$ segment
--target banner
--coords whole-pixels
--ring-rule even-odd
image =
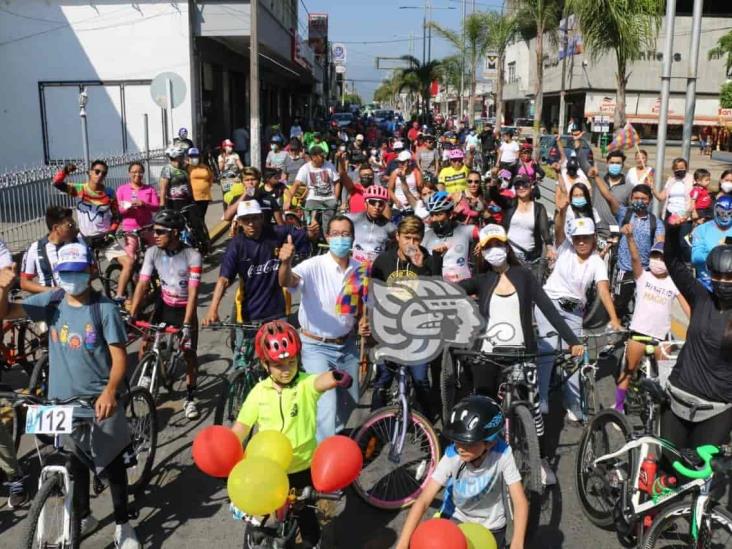
[[[331,59],[335,65],[345,65],[347,60],[347,50],[345,45],[341,43],[334,43],[332,46],[332,55]]]
[[[483,79],[492,79],[497,77],[498,73],[498,56],[495,52],[490,52],[485,55],[483,66],[482,75]]]
[[[309,34],[308,38],[308,42],[316,55],[323,55],[326,53],[328,32],[328,14],[309,14],[308,25],[308,30]]]

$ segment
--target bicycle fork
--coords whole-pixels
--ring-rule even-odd
[[[397,421],[397,427],[393,432],[388,459],[397,465],[400,461],[406,438],[410,412],[408,398],[407,399],[406,373],[403,366],[398,371],[399,398],[401,410],[401,416]]]
[[[63,482],[66,496],[64,500],[63,547],[71,540],[71,519],[73,510],[74,488],[74,484],[73,479],[66,466],[60,465],[47,465],[42,469],[38,483],[39,490],[44,482],[56,475],[60,476]],[[39,516],[37,532],[37,540],[42,542],[45,538],[44,526],[46,522],[45,517],[48,507],[44,505]],[[81,518],[77,516],[77,521]]]

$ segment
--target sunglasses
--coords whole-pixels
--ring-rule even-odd
[[[368,205],[373,206],[385,206],[385,201],[377,199],[369,199],[366,201]]]
[[[155,228],[153,231],[156,236],[162,236],[169,235],[172,231],[174,229],[166,228]]]
[[[468,183],[474,183],[479,184],[480,182],[480,180],[478,179],[467,179]]]
[[[96,169],[91,170],[98,176],[102,176],[103,177],[107,175],[107,171],[106,170]]]
[[[514,184],[514,187],[518,189],[521,188],[528,188],[532,185],[530,183],[526,182],[519,182]]]

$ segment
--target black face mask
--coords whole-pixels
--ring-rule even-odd
[[[447,236],[452,232],[453,228],[453,224],[452,220],[446,220],[444,221],[436,222],[432,222],[430,226],[433,230],[438,236]]]
[[[711,282],[714,294],[720,302],[726,309],[732,307],[732,282],[726,281],[716,281],[712,280]]]
[[[373,176],[368,176],[364,177],[360,177],[360,183],[365,187],[371,186],[373,184],[374,178]]]
[[[576,176],[578,172],[578,169],[576,168],[567,168],[567,173],[572,176]]]
[[[685,170],[674,170],[674,176],[678,179],[682,179],[686,176],[687,172],[687,170],[683,169]]]

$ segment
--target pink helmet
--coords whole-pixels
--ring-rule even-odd
[[[459,148],[455,148],[448,151],[448,157],[450,160],[459,159],[461,160],[464,159],[464,152]]]
[[[381,200],[387,202],[389,198],[387,190],[385,187],[378,185],[372,185],[365,189],[363,196],[365,201],[370,199],[377,200]]]

